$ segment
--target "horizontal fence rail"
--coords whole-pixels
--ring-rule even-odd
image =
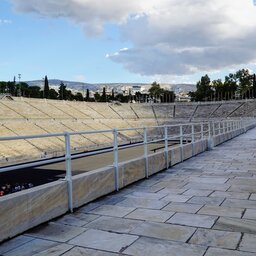
[[[213,147],[212,137],[224,134],[241,129],[245,132],[247,126],[255,124],[255,119],[237,119],[235,120],[214,121],[195,123],[187,123],[168,125],[141,127],[116,129],[93,131],[69,132],[50,134],[4,137],[0,137],[0,141],[8,141],[34,139],[43,138],[45,139],[53,137],[62,137],[65,151],[63,156],[32,162],[28,162],[0,168],[0,173],[27,168],[33,167],[65,161],[66,175],[65,180],[67,181],[68,191],[68,198],[69,208],[71,212],[73,211],[72,192],[72,160],[78,158],[112,152],[113,154],[113,166],[115,170],[115,189],[119,191],[119,166],[120,162],[119,151],[125,149],[133,148],[139,146],[143,146],[143,156],[145,163],[145,177],[148,178],[149,174],[149,151],[148,144],[160,143],[164,146],[160,148],[165,154],[166,168],[169,169],[169,156],[168,151],[170,147],[180,147],[180,157],[182,162],[184,159],[183,145],[188,144],[192,144],[192,155],[194,155],[194,143],[206,139],[208,140],[209,148]],[[89,139],[91,134],[104,134],[102,133],[112,136],[112,145],[92,151],[77,153],[72,153],[71,140],[74,135],[87,135]],[[120,139],[120,133],[132,131],[138,134],[138,137],[133,138],[135,142]],[[170,145],[171,142],[175,142],[177,145]]]

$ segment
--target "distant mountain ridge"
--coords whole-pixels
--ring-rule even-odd
[[[103,87],[111,87],[120,88],[126,86],[142,86],[149,87],[152,85],[149,83],[87,83],[72,81],[68,81],[57,79],[49,79],[49,86],[52,87],[58,87],[62,81],[69,89],[80,90],[84,90],[88,89],[94,91]],[[169,87],[169,90],[186,92],[193,91],[197,88],[195,84],[187,84],[183,83],[179,84],[169,84],[165,83],[164,85],[165,87]],[[44,83],[43,80],[34,80],[32,81],[25,81],[31,86],[38,86],[42,87]]]

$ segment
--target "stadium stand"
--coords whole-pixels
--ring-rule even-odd
[[[88,119],[100,119],[105,117],[99,113],[92,108],[88,106],[88,103],[74,102],[68,102],[68,105],[70,105],[77,111],[82,113],[83,115],[87,116]]]
[[[230,114],[230,117],[234,117],[249,116],[254,117],[256,114],[256,110],[255,112],[256,106],[256,101],[254,100],[247,100],[249,101],[242,102],[239,108],[235,109],[237,110],[233,112]]]
[[[39,110],[44,113],[47,117],[47,118],[60,119],[70,119],[71,117],[63,111],[58,108],[54,107],[54,105],[53,105],[48,102],[52,102],[49,100],[31,100],[28,102],[30,106]],[[26,100],[28,101],[27,98]],[[60,103],[61,105],[61,102]]]
[[[193,121],[206,120],[218,118],[255,116],[256,112],[256,100],[248,100],[217,102],[191,103],[152,104],[124,103],[100,103],[63,101],[40,99],[20,98],[14,97],[11,99],[0,99],[0,136],[31,135],[37,134],[60,133],[67,131],[74,132],[104,130],[110,130],[114,128],[139,128]],[[1,162],[22,161],[20,160],[38,159],[55,156],[63,154],[64,146],[64,137],[52,137],[47,139],[34,139],[11,141],[7,143],[3,141],[0,142],[0,156]],[[113,135],[111,131],[98,134],[93,134],[75,135],[71,137],[71,145],[73,151],[96,149],[100,147],[112,146],[113,142]],[[132,141],[143,141],[143,129],[137,129],[137,131],[120,131],[118,134],[119,143],[128,143]],[[149,138],[155,138],[164,134],[164,128],[154,128],[148,128]],[[168,128],[168,133],[172,135],[179,134],[179,130]],[[186,132],[185,126],[183,131]]]
[[[175,105],[175,112],[174,116],[177,120],[178,118],[182,119],[191,120],[191,119],[193,116],[197,107],[197,104],[189,103],[179,103]]]
[[[2,100],[0,103],[0,120],[11,119],[21,119],[25,117],[22,116],[17,112],[11,109],[7,106],[4,104],[2,103],[6,102]]]
[[[131,107],[131,105],[129,104],[113,103],[109,105],[110,108],[119,115],[119,117],[123,118],[124,119],[134,119],[138,118],[135,113]]]
[[[241,102],[239,101],[237,102],[231,102],[227,104],[223,103],[209,116],[212,118],[222,118],[229,117],[230,114],[234,112],[241,106]]]
[[[148,118],[155,119],[155,116],[153,110],[152,105],[148,104],[135,104],[131,105],[131,107],[136,114],[138,118],[144,119]]]
[[[62,121],[63,125],[64,125],[68,128],[65,130],[70,131],[80,132],[85,131],[92,131],[97,129],[93,128],[93,123],[98,123],[93,121],[95,120],[87,120],[83,122],[79,121],[75,122],[68,120],[64,120],[66,121]],[[99,146],[108,145],[112,142],[112,138],[107,137],[106,135],[102,133],[103,134],[99,134],[81,135],[88,140],[87,141],[88,144],[85,144],[89,147],[95,147]],[[91,123],[92,126],[88,126],[87,123]],[[99,130],[103,130],[105,128],[102,128]],[[73,134],[72,137],[73,139]]]
[[[208,119],[211,115],[213,113],[217,110],[218,107],[219,109],[220,104],[201,104],[200,106],[199,104],[193,116],[193,119]]]
[[[82,119],[89,118],[91,117],[82,112],[78,109],[73,108],[73,104],[68,104],[68,102],[66,101],[52,101],[51,103],[47,103],[51,105],[56,109],[57,109],[62,112],[63,112],[70,117],[67,118],[71,119],[69,118],[78,119]]]
[[[5,122],[4,126],[11,130],[14,134],[19,135],[33,135],[46,134],[47,132],[35,124],[31,122],[27,121],[7,121],[9,122]],[[62,151],[62,144],[58,137],[53,137],[46,139],[42,138],[30,139],[26,140],[28,141],[38,149],[46,154],[49,152],[53,153],[55,152]]]
[[[153,107],[153,109],[155,113],[156,118],[159,119],[173,119],[174,115],[174,104],[154,104]]]
[[[1,105],[3,105],[10,110],[12,110],[12,112],[16,112],[17,114],[23,118],[29,119],[38,118],[42,119],[47,118],[48,118],[48,116],[37,108],[29,105],[27,102],[19,101],[2,100],[1,103]]]
[[[105,117],[106,118],[112,119],[113,118],[120,118],[120,117],[115,111],[114,112],[112,108],[110,108],[108,103],[97,103],[91,102],[93,103],[88,104],[89,107],[93,109],[98,113],[99,113]]]

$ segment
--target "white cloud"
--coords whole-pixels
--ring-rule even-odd
[[[0,19],[0,25],[3,25],[12,24],[12,20],[4,19]]]
[[[120,28],[122,39],[131,43],[134,47],[122,49],[112,54],[107,53],[106,57],[122,65],[131,72],[149,76],[158,75],[181,75],[207,71],[216,71],[238,65],[256,63],[256,54],[255,50],[256,40],[254,36],[256,28],[256,10],[252,0],[213,0],[209,1],[201,0],[131,0],[127,1],[117,0],[34,0],[12,0],[17,10],[25,12],[34,12],[43,16],[56,17],[65,17],[81,25],[87,34],[94,35],[101,33],[106,23],[116,24]]]

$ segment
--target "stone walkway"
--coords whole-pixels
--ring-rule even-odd
[[[0,250],[0,255],[13,256],[43,255],[52,256],[62,255],[67,256],[90,255],[90,256],[139,255],[155,256],[159,255],[192,256],[251,256],[256,255],[256,129],[254,129],[207,152],[201,154],[154,176],[149,179],[138,182],[118,192],[91,203],[79,209],[73,214],[69,214],[38,227],[1,245]]]

